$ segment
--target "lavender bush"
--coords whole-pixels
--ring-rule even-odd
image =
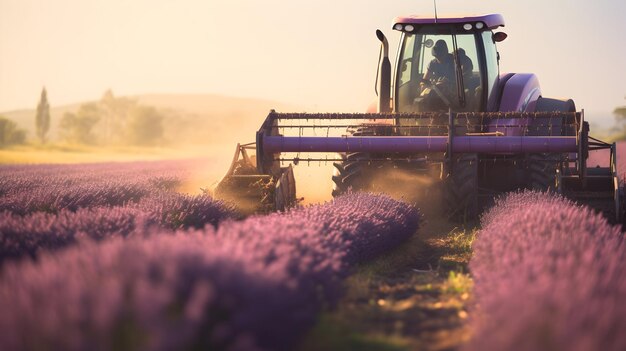
[[[114,236],[120,236],[124,237],[137,230],[140,225],[150,225],[150,219],[146,214],[138,210],[122,207],[96,208],[80,209],[75,212],[63,210],[56,214],[38,212],[25,216],[21,216],[7,212],[0,213],[0,264],[6,260],[28,256],[35,259],[37,254],[43,251],[59,249],[75,243],[83,238],[98,240]]]
[[[117,237],[98,243],[88,241],[54,254],[43,253],[38,262],[6,263],[0,277],[0,345],[3,349],[138,350],[204,349],[211,350],[284,350],[292,348],[305,330],[313,324],[316,315],[324,304],[335,304],[340,295],[342,279],[354,264],[373,257],[401,243],[414,233],[418,224],[418,214],[414,208],[386,197],[363,194],[349,194],[330,203],[296,209],[286,213],[250,218],[244,221],[223,223],[216,229],[211,225],[199,230],[172,232],[154,228],[145,236]]]
[[[170,192],[158,192],[142,199],[136,207],[147,213],[161,225],[166,228],[173,229],[182,229],[193,228],[200,229],[209,224],[215,226],[221,221],[227,218],[233,218],[237,216],[237,212],[233,206],[222,201],[216,200],[207,195],[188,195]]]
[[[482,219],[482,229],[474,245],[474,256],[469,264],[475,280],[474,293],[478,310],[472,324],[476,332],[467,350],[626,350],[626,299],[626,249],[620,228],[609,225],[601,215],[554,195],[525,192],[510,195],[499,201]]]
[[[0,167],[0,212],[7,211],[22,215],[40,211],[54,213],[64,209],[75,211],[80,208],[104,206],[119,206],[136,202],[145,197],[159,191],[174,190],[188,175],[189,170],[197,166],[198,161],[163,161],[159,162],[112,163],[71,165],[49,165],[5,166]]]
[[[185,181],[191,171],[201,163],[193,161],[176,161],[66,165],[0,166],[0,264],[9,259],[14,259],[26,256],[34,258],[42,251],[64,248],[84,238],[99,240],[117,236],[124,237],[140,228],[152,225],[171,230],[202,227],[208,224],[215,226],[222,220],[235,217],[235,211],[231,206],[204,195],[187,195],[175,193],[175,189]]]
[[[39,187],[5,196],[0,203],[0,212],[4,211],[22,215],[38,212],[56,213],[64,209],[74,211],[82,208],[108,206],[120,206],[137,201],[150,193],[150,188],[142,184],[125,183],[120,181],[95,184],[88,184],[71,186],[57,185],[49,185],[45,187]]]
[[[144,233],[147,227],[159,227],[170,230],[193,228],[201,228],[207,225],[217,226],[220,221],[236,217],[236,212],[231,206],[205,195],[187,195],[168,192],[169,193],[157,193],[142,199],[140,203],[133,206],[80,208],[74,211],[67,209],[61,209],[57,213],[35,212],[22,216],[9,212],[0,213],[0,265],[7,259],[14,259],[26,256],[34,258],[41,252],[63,248],[75,243],[83,238],[98,240],[119,236],[124,237],[132,233]]]

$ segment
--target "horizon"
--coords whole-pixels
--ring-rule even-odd
[[[335,4],[327,0],[311,3],[270,0],[260,4],[251,0],[236,0],[220,5],[191,0],[173,4],[163,1],[106,2],[70,0],[39,4],[32,0],[20,1],[0,0],[0,51],[7,53],[0,63],[0,112],[35,108],[42,87],[46,85],[52,107],[97,100],[108,89],[112,89],[116,96],[159,94],[205,94],[272,101],[299,106],[308,111],[362,112],[374,98],[374,85],[379,44],[374,35],[375,29],[381,28],[389,38],[393,60],[399,35],[390,29],[393,17],[418,13],[433,16],[432,2],[402,2],[364,5],[354,0]],[[626,33],[626,23],[620,20],[620,13],[626,13],[626,5],[604,0],[591,4],[581,0],[571,1],[508,3],[493,0],[469,3],[459,0],[438,2],[440,18],[447,13],[502,13],[509,38],[498,46],[502,57],[501,72],[533,72],[538,75],[545,96],[573,98],[579,110],[612,115],[613,108],[623,105],[626,92],[626,72],[621,63],[626,53],[626,47],[620,47],[620,34]],[[612,31],[599,31],[606,23],[611,23]],[[353,16],[357,4],[362,14]],[[527,21],[544,25],[528,26]]]
[[[255,101],[276,103],[277,104],[290,105],[278,100],[269,98],[268,99],[249,96],[244,96],[228,95],[223,93],[207,92],[188,93],[182,92],[175,92],[171,93],[165,92],[150,92],[124,95],[116,93],[114,89],[107,88],[103,90],[101,95],[91,98],[87,98],[83,100],[70,101],[60,104],[50,104],[51,109],[66,107],[99,101],[106,92],[110,90],[116,98],[139,98],[151,96],[166,96],[170,97],[175,96],[186,96],[184,97],[196,96],[200,97],[205,96],[209,96],[228,99],[235,99]],[[11,113],[31,110],[35,111],[38,103],[41,91],[40,89],[35,104],[27,106],[6,110],[0,110],[0,114],[5,113]],[[49,95],[48,89],[44,86],[47,92]]]

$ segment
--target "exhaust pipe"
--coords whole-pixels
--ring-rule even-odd
[[[386,113],[391,112],[391,99],[390,95],[391,89],[391,66],[389,58],[389,44],[387,39],[381,30],[376,30],[376,36],[381,42],[382,59],[379,63],[379,75],[377,78],[378,83],[377,88],[379,93],[378,96],[378,113]]]

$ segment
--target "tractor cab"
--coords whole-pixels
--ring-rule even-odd
[[[394,20],[393,29],[402,33],[395,71],[393,108],[394,112],[435,112],[452,110],[456,112],[473,112],[492,111],[498,107],[492,105],[496,98],[491,99],[496,89],[499,74],[498,55],[495,42],[503,40],[506,36],[503,32],[494,34],[492,30],[504,25],[503,19],[499,14],[473,17],[447,18],[398,17]]]

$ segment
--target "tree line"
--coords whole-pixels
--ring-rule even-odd
[[[72,143],[91,145],[125,145],[154,146],[159,144],[163,141],[164,133],[163,123],[164,117],[162,113],[154,107],[142,105],[135,100],[127,98],[118,98],[114,96],[112,91],[108,90],[99,101],[81,104],[75,112],[66,112],[58,122],[60,140]],[[35,136],[39,143],[43,144],[47,143],[51,124],[50,105],[45,87],[41,92],[35,115]],[[0,148],[15,145],[27,143],[27,132],[19,128],[15,122],[3,116],[0,116]]]
[[[122,97],[118,98],[113,95],[112,91],[108,90],[99,101],[81,104],[76,112],[68,112],[63,115],[59,125],[61,138],[69,142],[94,145],[136,145],[153,146],[162,142],[164,133],[163,122],[164,116],[156,108],[139,104],[136,100]]]
[[[154,146],[163,143],[165,134],[164,125],[165,116],[162,112],[151,106],[142,105],[133,99],[122,97],[115,97],[111,90],[107,90],[100,100],[83,104],[74,112],[66,112],[59,121],[59,136],[61,140],[73,143],[91,145],[129,145]],[[51,124],[50,105],[45,87],[41,92],[35,115],[35,131],[38,141],[43,144],[47,142]],[[19,128],[15,122],[0,115],[0,148],[25,143],[27,139],[27,132]],[[617,124],[612,128],[613,140],[626,140],[626,105],[615,108],[613,112]]]
[[[16,123],[3,116],[0,116],[0,148],[12,145],[23,144],[26,140],[26,131],[18,128]]]

